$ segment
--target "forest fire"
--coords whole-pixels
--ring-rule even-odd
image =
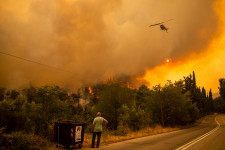
[[[91,87],[87,88],[89,89],[89,93],[92,95],[94,95],[93,91],[92,91]]]
[[[0,149],[42,149],[63,148],[61,143],[76,143],[82,141],[80,147],[88,148],[92,142],[92,138],[97,130],[92,124],[102,120],[95,119],[96,113],[100,111],[109,124],[103,128],[104,134],[100,147],[106,145],[108,149],[163,149],[193,149],[198,148],[207,149],[207,147],[225,149],[224,137],[218,136],[224,132],[225,117],[217,114],[225,114],[225,71],[223,67],[225,63],[225,0],[199,0],[195,1],[185,0],[162,1],[154,0],[119,0],[115,1],[73,0],[48,1],[44,0],[22,0],[18,1],[12,0],[2,0],[0,4],[0,50]],[[188,135],[181,130],[175,132],[180,134],[168,133],[158,141],[157,135],[152,134],[178,130],[184,127],[191,126],[198,120],[204,119],[204,124],[190,129],[193,134]],[[166,21],[171,18],[175,20],[165,24],[170,29],[167,33],[148,26],[157,23],[162,26],[162,21]],[[107,145],[113,143],[143,136],[145,137],[125,144]],[[208,135],[200,142],[198,137],[193,143],[194,135]],[[67,123],[63,130],[56,125],[61,123],[65,119]],[[142,140],[149,135],[152,140],[144,144]],[[50,137],[56,137],[54,143]],[[190,143],[186,144],[186,139],[190,139]],[[73,148],[68,144],[65,148]],[[173,144],[169,144],[172,137]]]
[[[211,37],[205,44],[206,46],[199,51],[197,48],[195,52],[190,53],[188,55],[181,58],[177,58],[173,62],[173,64],[169,64],[172,62],[168,59],[165,60],[165,63],[158,65],[151,69],[147,69],[145,74],[143,78],[148,84],[153,86],[160,83],[166,83],[167,80],[174,82],[186,76],[188,72],[196,71],[197,80],[198,84],[203,85],[208,89],[212,89],[214,92],[218,91],[218,79],[223,76],[224,76],[225,72],[221,68],[222,65],[223,67],[225,54],[224,50],[225,44],[225,33],[224,26],[225,22],[224,17],[224,11],[225,1],[216,1],[212,6],[214,10],[215,14],[218,19],[218,21],[215,32]],[[198,34],[200,38],[204,38],[207,36],[208,30],[212,30],[203,27],[199,29]],[[204,30],[204,35],[203,33]]]
[[[213,0],[202,3],[203,0],[191,2],[187,0],[182,1],[176,0],[172,3],[166,0],[163,6],[156,0],[141,2],[124,0],[123,1],[108,1],[100,2],[76,0],[47,1],[43,0],[34,1],[22,0],[24,2],[14,2],[10,0],[1,3],[1,32],[5,34],[0,34],[1,49],[5,50],[9,55],[0,54],[1,66],[1,75],[0,82],[3,87],[18,88],[28,86],[32,83],[34,85],[44,85],[48,84],[59,85],[71,89],[78,88],[82,85],[90,85],[99,82],[109,74],[133,76],[143,74],[147,68],[151,69],[162,63],[162,59],[170,57],[173,58],[168,64],[166,61],[167,67],[173,67],[178,60],[185,64],[185,60],[188,55],[196,50],[204,49],[206,45],[213,36],[216,30],[218,18],[212,8]],[[148,28],[149,23],[159,20],[163,20],[167,18],[173,17],[174,21],[169,23],[170,31],[168,34],[152,29]],[[151,8],[155,3],[159,3],[159,7],[152,9]],[[17,63],[26,59],[31,60],[23,63]],[[47,60],[45,61],[36,61],[36,64],[30,63],[35,60]],[[107,5],[107,9],[99,9],[100,5],[103,8]],[[17,60],[12,59],[12,55],[16,56]],[[68,71],[64,70],[70,70],[71,75],[67,75]],[[51,14],[47,18],[44,14]],[[43,36],[46,40],[40,40]],[[224,20],[221,16],[219,20]],[[20,34],[22,30],[25,34]],[[151,17],[154,13],[155,18]],[[10,19],[7,14],[11,15]],[[136,6],[135,9],[131,6]],[[54,58],[52,56],[54,51]],[[197,7],[201,5],[201,8]],[[39,6],[45,6],[44,8]],[[157,74],[156,76],[162,76]]]

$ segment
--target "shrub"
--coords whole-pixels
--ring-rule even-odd
[[[120,124],[124,126],[127,126],[133,130],[133,131],[141,129],[150,124],[151,120],[146,112],[139,107],[136,107],[136,105],[131,105],[133,106],[129,107],[125,105],[123,105],[120,109],[120,114],[119,116]]]
[[[42,138],[38,136],[35,136],[31,134],[27,134],[22,132],[13,132],[10,134],[4,134],[4,133],[0,135],[0,143],[1,147],[0,148],[3,149],[21,150],[31,150],[29,149],[36,150],[43,149],[48,147],[49,145],[46,139]]]
[[[0,115],[1,113],[0,122],[0,127],[6,127],[6,131],[9,132],[17,130],[20,130],[24,128],[26,120],[26,115],[24,109],[25,104],[26,102],[26,98],[22,96],[20,96],[15,99],[17,100],[10,99],[6,100],[6,99],[0,102]]]

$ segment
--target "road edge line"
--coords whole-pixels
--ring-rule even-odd
[[[217,126],[213,129],[208,132],[193,140],[180,147],[174,150],[184,150],[188,148],[201,140],[208,136],[214,132],[219,129],[220,125],[216,118],[218,116],[215,117],[215,121],[217,124]]]

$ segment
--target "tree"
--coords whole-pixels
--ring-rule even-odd
[[[96,108],[95,109],[96,112],[100,111],[105,117],[110,122],[109,127],[116,130],[119,124],[119,119],[118,121],[119,115],[119,111],[122,106],[122,105],[127,104],[129,107],[132,103],[132,100],[134,103],[134,92],[130,89],[124,86],[117,82],[112,81],[108,81],[108,82],[104,87],[104,88],[101,93],[99,98],[99,102]]]
[[[194,90],[196,87],[196,83],[195,72],[193,70],[193,75],[192,86]]]
[[[202,89],[199,87],[197,87],[196,82],[195,73],[194,70],[192,76],[190,73],[190,76],[184,77],[184,91],[190,93],[190,98],[193,104],[197,104],[196,105],[199,110],[200,116],[203,116],[208,114],[213,109],[210,106],[212,99],[209,99],[209,95],[208,97],[206,91],[204,87],[202,87]]]
[[[129,126],[133,131],[138,130],[145,127],[146,126],[150,124],[151,120],[147,113],[144,110],[139,107],[137,107],[134,103],[133,105],[128,107],[126,104],[124,106],[123,104],[119,111],[119,119],[121,124],[125,127]]]
[[[69,99],[68,92],[64,89],[63,89],[58,86],[53,87],[55,88],[55,93],[57,96],[59,100],[64,101],[68,100]]]
[[[149,94],[150,96],[150,91],[146,85],[141,85],[137,91],[136,94],[137,92],[136,97],[136,101],[137,107],[144,108],[146,105],[146,99],[145,99]]]
[[[207,115],[208,109],[208,104],[207,100],[206,91],[204,87],[202,89],[201,95],[201,99],[202,105],[203,115]]]
[[[165,125],[174,126],[177,124],[186,124],[194,121],[198,116],[198,111],[195,105],[196,104],[192,104],[188,94],[182,94],[182,89],[180,89],[176,87],[172,84],[171,84],[164,87],[163,88],[161,94],[162,94],[163,104],[163,113],[164,117]],[[194,115],[191,114],[193,113]]]
[[[18,97],[20,93],[18,91],[14,90],[12,90],[10,94],[12,99],[14,99],[14,100]]]
[[[24,129],[26,120],[27,119],[26,116],[24,107],[26,103],[26,97],[22,96],[18,96],[15,100],[11,99],[4,100],[0,102],[0,115],[1,113],[0,122],[0,129],[1,127],[5,127],[7,128],[7,132],[15,131],[16,130],[20,130]]]
[[[71,96],[72,97],[74,102],[76,103],[77,101],[77,106],[80,106],[80,100],[81,96],[80,89],[79,90],[78,88],[77,93],[72,93]]]
[[[5,93],[6,89],[4,88],[0,88],[0,101],[2,101],[5,97]]]
[[[32,101],[36,102],[37,98],[37,91],[35,87],[31,86],[28,88],[23,89],[23,94],[27,96],[27,99],[29,103],[34,102]]]
[[[181,78],[179,81],[175,81],[174,85],[175,87],[180,89],[183,94],[186,92],[187,92],[184,84],[185,82],[185,80],[181,80]]]
[[[216,112],[221,113],[225,113],[225,101],[221,96],[216,98],[215,97],[214,103],[214,107]]]
[[[89,105],[94,106],[92,105],[97,105],[99,103],[99,99],[100,95],[103,90],[105,86],[105,84],[103,84],[99,83],[95,85],[91,87],[90,87],[92,91],[92,93],[90,95],[90,101]]]
[[[214,105],[215,111],[219,112],[220,113],[225,113],[225,78],[220,78],[219,81],[220,85],[219,90],[220,97],[217,97],[214,101]]]
[[[208,100],[209,98],[209,109],[210,113],[213,113],[214,111],[214,103],[213,102],[212,91],[210,87],[209,95]]]
[[[224,78],[220,78],[219,81],[220,85],[219,89],[219,93],[224,100],[225,98],[225,79]]]
[[[48,86],[42,86],[44,87],[40,87],[37,92],[38,98],[38,103],[42,104],[41,105],[40,110],[43,118],[48,124],[54,117],[51,113],[55,108],[51,106],[55,106],[53,105],[57,104],[57,97],[56,90],[58,90],[54,87]]]

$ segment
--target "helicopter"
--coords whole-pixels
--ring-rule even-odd
[[[161,30],[163,30],[167,32],[168,30],[168,29],[163,23],[173,20],[174,19],[169,19],[171,20],[168,20],[164,22],[156,23],[158,24],[153,24],[148,27],[150,27],[154,26],[159,25]]]

